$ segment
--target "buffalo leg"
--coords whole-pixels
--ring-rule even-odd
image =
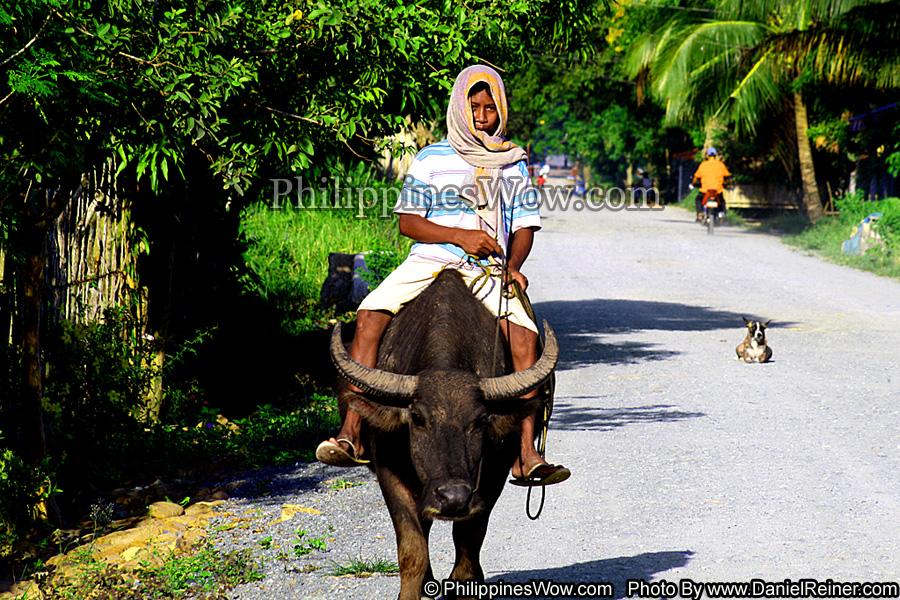
[[[416,508],[416,502],[412,494],[397,477],[386,471],[379,471],[378,476],[386,503],[394,526],[397,544],[401,584],[398,600],[420,600],[423,585],[427,577],[432,577],[427,538],[432,523],[424,523],[419,519]]]
[[[484,581],[484,574],[480,562],[480,553],[487,530],[489,513],[485,512],[465,521],[458,521],[453,524],[453,536],[456,552],[456,561],[450,578],[459,581],[471,580]]]

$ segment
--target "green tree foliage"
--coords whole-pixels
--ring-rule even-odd
[[[481,60],[508,63],[520,61],[537,45],[570,45],[595,12],[591,2],[550,3],[531,0],[468,3],[432,2],[413,4],[380,0],[288,3],[245,0],[222,2],[158,2],[123,0],[69,3],[56,0],[33,0],[15,5],[1,14],[8,92],[3,100],[0,179],[7,194],[25,182],[75,171],[116,149],[119,172],[128,171],[156,191],[165,180],[184,175],[184,157],[193,150],[202,154],[225,184],[240,191],[266,160],[291,171],[308,166],[316,148],[345,143],[358,153],[371,150],[380,136],[397,131],[406,116],[420,118],[438,115],[455,71],[464,64]]]
[[[639,33],[663,23],[666,15],[655,8],[624,2],[613,11],[592,24],[586,32],[595,51],[589,58],[576,60],[545,54],[536,58],[529,66],[514,78],[512,106],[516,114],[511,124],[511,133],[530,145],[539,158],[549,154],[566,153],[591,169],[596,181],[625,183],[630,167],[658,165],[661,172],[665,159],[665,144],[661,143],[667,134],[661,124],[661,110],[651,105],[638,106],[635,83],[627,78],[622,68],[622,59],[630,43]]]
[[[244,0],[19,0],[0,5],[0,217],[11,234],[2,247],[22,267],[5,273],[4,288],[25,301],[12,303],[18,355],[22,388],[16,401],[0,397],[7,434],[29,466],[36,467],[47,456],[42,418],[42,295],[47,232],[74,195],[94,193],[88,172],[112,159],[118,189],[102,191],[128,199],[136,219],[149,237],[152,266],[142,282],[150,287],[150,315],[184,314],[184,310],[170,310],[175,300],[189,296],[192,277],[171,277],[185,261],[196,261],[199,253],[190,245],[213,229],[237,233],[237,219],[223,217],[227,205],[273,176],[328,166],[339,153],[372,156],[406,120],[430,120],[440,114],[457,69],[475,62],[490,62],[503,68],[520,65],[540,46],[563,52],[585,50],[583,33],[603,1],[485,0],[463,3],[438,0],[410,3],[399,0],[296,1]],[[206,263],[228,273],[225,248],[235,240],[215,239]],[[165,338],[167,315],[150,328],[157,340]]]
[[[627,61],[629,71],[666,109],[667,122],[701,124],[728,123],[752,136],[764,120],[783,110],[793,111],[795,126],[793,151],[798,154],[809,217],[816,222],[822,213],[808,136],[808,116],[805,92],[815,82],[836,84],[861,83],[888,88],[897,84],[897,28],[887,34],[861,16],[895,12],[899,3],[861,0],[822,0],[746,2],[735,0],[718,0],[695,10],[681,11],[661,27],[639,39],[632,48]]]

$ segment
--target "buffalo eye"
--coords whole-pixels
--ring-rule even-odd
[[[410,417],[413,424],[418,427],[425,427],[427,423],[425,417],[419,412],[413,409],[410,413]]]
[[[489,424],[489,415],[482,415],[476,418],[475,418],[470,427],[470,433],[476,434],[482,432]]]

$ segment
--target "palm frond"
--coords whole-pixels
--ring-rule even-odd
[[[643,104],[648,91],[650,76],[650,69],[658,48],[659,36],[653,33],[646,33],[639,37],[630,47],[623,60],[623,69],[627,76],[635,80],[636,84],[636,94],[638,103]]]
[[[728,98],[720,107],[715,116],[721,121],[735,123],[739,132],[756,133],[758,124],[766,115],[773,114],[783,104],[786,92],[783,71],[778,65],[779,57],[769,51],[752,53],[752,65],[733,89]]]
[[[881,89],[900,89],[900,33],[893,27],[868,31],[856,29],[821,29],[771,36],[761,47],[762,51],[776,53],[786,61],[795,64],[802,64],[811,70],[816,79],[828,84],[843,86],[861,85]]]
[[[716,7],[722,18],[731,19],[753,20],[764,22],[776,16],[786,22],[786,30],[806,29],[805,24],[801,26],[801,19],[807,23],[828,26],[856,8],[883,3],[887,0],[717,0]]]
[[[635,77],[642,71],[649,68],[652,63],[657,52],[661,36],[655,33],[645,33],[637,38],[630,46],[623,60],[623,65],[624,71],[628,77]]]
[[[663,34],[659,43],[656,59],[651,67],[654,97],[667,101],[667,120],[672,123],[693,120],[702,120],[712,115],[729,96],[746,53],[752,50],[766,35],[766,30],[761,24],[749,22],[702,20],[685,25],[673,23]]]

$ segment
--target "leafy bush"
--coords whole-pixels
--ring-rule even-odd
[[[121,312],[111,311],[104,323],[87,325],[63,323],[56,341],[54,357],[46,387],[45,407],[51,454],[68,501],[82,504],[126,480],[181,475],[183,471],[204,461],[231,455],[247,465],[280,464],[311,459],[315,441],[338,424],[336,404],[332,397],[316,394],[298,399],[294,407],[262,406],[248,417],[235,420],[231,426],[220,418],[218,409],[207,406],[197,397],[203,393],[191,381],[186,388],[173,388],[166,393],[172,408],[167,414],[168,424],[144,425],[138,418],[152,371],[145,348],[128,336],[131,319]],[[178,353],[170,361],[178,363]]]
[[[11,450],[0,447],[0,557],[10,554],[16,541],[22,538],[40,519],[38,507],[54,490],[50,477],[46,473],[46,469],[31,469]]]
[[[848,238],[850,234],[851,228],[855,229],[864,218],[871,214],[880,212],[883,216],[877,221],[877,228],[887,246],[894,251],[900,251],[900,199],[892,198],[876,201],[862,201],[860,195],[855,194],[836,200],[836,206],[840,212],[840,221],[848,227]]]
[[[818,253],[833,262],[873,272],[885,276],[900,278],[900,199],[892,198],[879,201],[862,201],[857,194],[836,200],[836,206],[840,211],[838,216],[829,217],[798,234],[784,238],[786,242]],[[880,211],[883,215],[877,222],[876,228],[885,243],[872,248],[864,256],[848,256],[843,254],[841,249],[843,241],[852,236],[860,223],[866,216]]]
[[[60,323],[49,343],[48,375],[45,382],[43,403],[49,450],[61,477],[60,484],[64,490],[83,487],[85,482],[100,489],[119,480],[133,469],[135,458],[145,456],[143,428],[138,418],[144,405],[154,372],[150,364],[148,342],[141,337],[135,320],[126,310],[107,310],[102,323],[82,324],[65,321]]]
[[[281,465],[303,460],[313,460],[316,443],[329,432],[338,427],[340,422],[334,397],[313,394],[305,407],[290,410],[269,405],[260,406],[256,412],[245,419],[236,420],[237,432],[229,437],[226,442],[229,451],[243,459],[248,465],[257,466],[268,464]]]

